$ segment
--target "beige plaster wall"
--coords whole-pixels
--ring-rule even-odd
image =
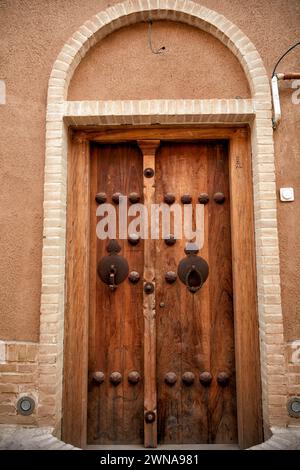
[[[0,79],[5,80],[7,89],[7,105],[0,105],[0,282],[0,339],[34,341],[38,339],[41,267],[42,221],[45,114],[47,84],[52,65],[61,48],[70,36],[86,20],[99,11],[117,2],[68,0],[0,0],[0,7]],[[153,28],[153,41],[155,46],[166,45],[166,54],[154,55],[149,51],[145,24],[137,25],[115,33],[93,48],[79,66],[71,83],[69,99],[200,98],[249,96],[249,91],[240,67],[235,58],[215,39],[184,25],[158,22]],[[281,85],[283,120],[275,135],[277,186],[295,186],[296,202],[288,204],[278,203],[284,319],[286,340],[300,339],[300,288],[300,240],[299,233],[300,205],[300,105],[293,105],[291,99],[293,91],[288,83]],[[202,0],[202,4],[223,14],[247,34],[258,50],[270,75],[277,57],[291,44],[299,40],[300,20],[300,0]],[[279,71],[300,71],[300,47],[287,58]]]

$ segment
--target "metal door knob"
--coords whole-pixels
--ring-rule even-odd
[[[215,193],[213,197],[215,202],[218,204],[223,204],[225,200],[225,196],[222,192],[218,192],[216,193]]]
[[[151,424],[151,423],[155,422],[155,420],[156,416],[154,411],[147,411],[144,416],[145,420],[145,421],[147,424]]]
[[[98,204],[102,204],[106,202],[107,201],[107,197],[106,193],[102,192],[96,194],[95,199]]]
[[[117,372],[112,372],[110,376],[110,382],[115,386],[116,386],[121,383],[122,379],[122,377],[121,373]]]
[[[92,374],[92,376],[93,380],[99,384],[103,383],[105,379],[105,374],[101,371],[97,371]]]
[[[168,372],[165,376],[165,383],[170,386],[174,385],[176,383],[177,379],[177,375],[173,372]]]
[[[192,198],[191,195],[187,194],[186,194],[182,196],[181,199],[182,204],[190,204],[192,202]]]
[[[154,291],[154,284],[150,282],[146,282],[144,286],[144,292],[149,295],[150,293],[151,295]]]
[[[167,283],[171,284],[175,282],[177,278],[177,274],[176,273],[172,271],[168,271],[165,275],[165,279]]]
[[[129,194],[128,198],[131,203],[134,204],[138,203],[140,200],[141,199],[139,194],[135,192],[133,192]]]
[[[209,201],[209,197],[207,193],[201,193],[198,198],[198,200],[200,204],[204,204],[204,205],[208,203]]]
[[[175,202],[175,198],[176,199],[174,194],[170,193],[166,193],[164,197],[164,202],[169,205],[173,204]]]
[[[135,371],[131,371],[128,375],[128,379],[129,383],[134,385],[138,383],[139,382],[141,378],[139,372]]]
[[[228,385],[230,377],[229,374],[223,371],[219,373],[217,377],[217,381],[220,386],[224,387]]]
[[[182,381],[185,385],[190,386],[194,383],[195,377],[194,373],[190,372],[185,372],[182,376]]]
[[[200,382],[203,386],[209,386],[211,384],[212,380],[212,376],[210,372],[206,371],[205,371],[201,373],[199,378]]]
[[[128,238],[128,241],[130,245],[135,246],[139,243],[140,239],[140,238],[137,234],[133,233],[134,234],[130,234]]]
[[[140,279],[140,274],[136,271],[131,271],[129,274],[128,278],[129,280],[132,284],[136,284]]]

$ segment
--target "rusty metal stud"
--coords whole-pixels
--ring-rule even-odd
[[[212,380],[212,376],[210,372],[206,371],[205,371],[200,374],[200,379],[199,377],[200,383],[204,386],[209,386],[211,384]]]
[[[185,372],[182,376],[182,381],[185,385],[190,386],[194,383],[195,377],[194,373],[190,372]]]
[[[225,200],[225,195],[221,192],[216,192],[213,197],[215,202],[218,204],[223,204]]]
[[[140,279],[140,274],[136,271],[131,271],[128,277],[129,281],[133,284],[136,284]]]
[[[200,204],[204,204],[204,205],[208,203],[209,201],[209,197],[207,193],[201,193],[198,198],[198,200]]]
[[[119,192],[117,192],[112,195],[112,200],[115,204],[119,204],[120,197],[123,195]]]
[[[144,286],[144,292],[147,294],[152,294],[154,291],[154,287],[153,283],[149,282],[146,282]]]
[[[155,417],[156,419],[155,412],[153,411],[147,411],[144,416],[145,420],[145,421],[147,424],[151,424],[151,423],[155,422]]]
[[[133,204],[138,203],[140,200],[141,199],[139,194],[135,192],[131,192],[133,193],[130,193],[128,197],[129,201]]]
[[[144,171],[144,175],[146,178],[150,178],[154,176],[154,170],[151,168],[146,168]]]
[[[92,374],[92,376],[93,380],[99,384],[103,383],[105,378],[105,374],[101,371],[97,371]]]
[[[99,204],[102,204],[106,202],[107,201],[107,197],[106,193],[102,192],[98,193],[97,193],[95,197],[95,201]]]
[[[174,235],[169,235],[168,237],[164,239],[166,245],[168,246],[172,246],[176,243],[176,239],[175,239]]]
[[[176,199],[174,194],[170,193],[166,193],[164,197],[164,202],[169,205],[173,204],[175,202],[175,198]]]
[[[121,383],[122,379],[122,377],[121,373],[117,372],[113,372],[112,374],[111,372],[110,378],[110,382],[115,386],[116,386]]]
[[[167,374],[166,372],[165,378],[165,380],[164,378],[166,384],[170,386],[172,386],[176,383],[177,379],[177,375],[173,372],[168,372]]]
[[[140,239],[140,237],[136,234],[130,234],[128,238],[128,243],[129,241],[130,245],[135,246],[139,243]]]
[[[177,274],[176,273],[172,271],[168,271],[165,275],[165,279],[167,283],[171,284],[175,282],[177,278]]]
[[[139,382],[141,377],[140,378],[140,374],[136,371],[133,371],[128,374],[128,382],[133,385],[138,383]]]
[[[182,196],[181,199],[182,204],[190,204],[192,201],[192,197],[190,195],[186,194]]]
[[[219,385],[223,387],[227,386],[229,382],[229,378],[230,378],[228,373],[224,372],[220,372],[217,377],[217,381]]]

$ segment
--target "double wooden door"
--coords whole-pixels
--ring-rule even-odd
[[[142,444],[148,447],[164,444],[236,443],[237,436],[233,302],[231,259],[230,208],[227,141],[163,142],[149,140],[114,144],[92,144],[90,175],[90,279],[87,444]],[[170,237],[151,239],[151,206],[162,203],[171,208],[177,203],[184,214],[184,206],[192,205],[194,225],[196,204],[202,204],[200,212],[203,216],[203,246],[194,256],[204,258],[209,268],[208,278],[201,288],[193,291],[178,276],[179,262],[189,256],[185,253],[186,237],[172,239],[173,222],[171,222]],[[116,242],[113,246],[118,252],[112,255],[127,260],[128,269],[125,278],[115,286],[114,272],[110,284],[102,281],[100,269],[101,260],[112,254],[110,240],[100,239],[96,231],[100,219],[96,212],[102,204],[108,204],[116,214]],[[139,233],[140,227],[121,239],[119,232],[120,195],[127,196],[128,209],[136,203],[142,204],[148,211],[149,218],[148,237]],[[128,224],[135,218],[129,213]]]

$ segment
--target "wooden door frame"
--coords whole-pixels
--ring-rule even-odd
[[[227,140],[229,144],[229,175],[230,197],[234,310],[235,351],[237,400],[238,440],[241,448],[246,448],[263,441],[262,424],[260,362],[255,255],[255,241],[250,133],[249,126],[243,127],[200,127],[103,128],[99,129],[89,128],[69,129],[67,208],[66,277],[66,295],[64,339],[63,410],[62,437],[64,441],[79,447],[86,447],[87,414],[88,358],[89,281],[90,207],[90,142],[109,143],[143,140],[182,141],[213,140]]]

